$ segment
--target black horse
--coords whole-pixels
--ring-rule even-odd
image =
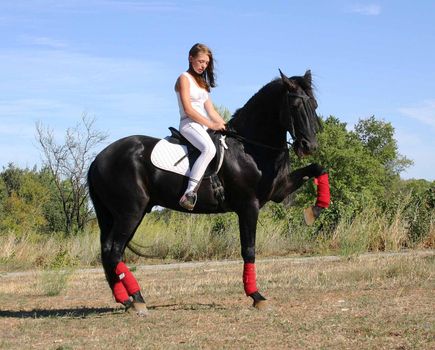
[[[241,252],[244,262],[243,280],[245,293],[254,300],[254,306],[260,308],[265,306],[265,299],[256,288],[255,257],[256,226],[260,208],[268,201],[280,202],[310,178],[322,174],[322,168],[315,164],[290,172],[289,150],[286,136],[289,131],[293,140],[293,148],[298,156],[310,154],[318,148],[316,134],[320,128],[320,122],[316,113],[317,103],[313,94],[310,70],[303,76],[286,77],[280,70],[281,77],[272,81],[259,90],[244,106],[236,112],[228,124],[229,135],[226,140],[228,147],[221,167],[217,175],[224,189],[225,201],[219,201],[214,194],[210,178],[204,178],[198,191],[198,199],[193,213],[219,213],[233,211],[237,213],[239,220]],[[124,251],[144,216],[156,205],[184,212],[178,202],[187,185],[188,178],[156,168],[150,161],[151,152],[159,139],[146,136],[130,136],[114,142],[97,155],[90,167],[88,175],[88,184],[101,232],[102,261],[107,279],[117,301],[123,304],[128,308],[132,306],[141,314],[146,312],[146,307],[137,282],[122,260]]]

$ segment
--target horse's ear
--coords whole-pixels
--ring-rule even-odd
[[[279,69],[280,74],[283,82],[289,89],[290,90],[295,90],[297,89],[297,85],[295,81],[290,79]]]
[[[312,83],[312,79],[311,70],[307,70],[304,75],[304,79],[308,85],[309,86],[311,87]]]

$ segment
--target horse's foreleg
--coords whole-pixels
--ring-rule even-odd
[[[287,182],[285,192],[286,196],[294,192],[304,184],[311,178],[315,178],[315,182],[317,186],[317,199],[315,205],[304,209],[304,218],[307,225],[312,225],[316,219],[320,216],[321,211],[329,206],[330,200],[329,184],[328,179],[328,174],[324,168],[318,164],[311,164],[307,166],[296,170],[290,173]]]
[[[139,315],[145,315],[147,311],[145,302],[141,294],[139,284],[132,273],[122,260],[123,253],[128,242],[142,219],[142,215],[132,215],[125,218],[115,220],[114,224],[110,233],[106,237],[102,236],[102,260],[106,275],[116,301],[124,305],[128,310],[131,306],[136,310]]]
[[[243,282],[245,293],[253,299],[253,306],[259,309],[267,307],[266,300],[259,292],[256,283],[255,252],[256,230],[259,210],[257,202],[248,206],[238,211],[241,245],[241,254],[244,261],[243,278]]]
[[[311,178],[316,178],[327,172],[321,165],[314,163],[305,167],[297,169],[290,173],[287,180],[286,189],[286,194],[289,195],[295,191],[303,185]]]

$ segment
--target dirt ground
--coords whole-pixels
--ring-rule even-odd
[[[251,307],[251,300],[243,295],[242,262],[184,264],[146,268],[139,266],[134,272],[141,286],[149,308],[149,316],[140,319],[134,312],[126,312],[114,302],[101,269],[75,270],[59,283],[63,290],[53,297],[47,287],[47,273],[37,272],[2,274],[0,289],[0,349],[435,349],[435,250],[389,255],[367,255],[351,258],[287,259],[257,260],[258,287],[269,300],[270,310],[259,311]],[[60,271],[50,273],[53,280],[59,279]]]

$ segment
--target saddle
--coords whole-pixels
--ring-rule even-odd
[[[222,163],[223,159],[224,151],[227,147],[225,143],[225,138],[222,134],[210,129],[207,131],[216,148],[216,155],[209,164],[204,175],[204,179],[205,178],[209,177],[218,172]],[[172,135],[164,139],[170,143],[178,145],[183,145],[187,147],[187,153],[173,165],[177,165],[177,162],[181,162],[186,156],[189,163],[189,168],[191,168],[199,156],[201,152],[193,146],[178,130],[172,127],[168,127]]]
[[[185,176],[189,176],[190,170],[194,163],[200,155],[200,151],[193,146],[176,128],[169,127],[171,134],[158,142],[154,147],[151,154],[151,161],[157,168]],[[211,130],[207,130],[216,148],[216,155],[209,164],[204,175],[204,179],[209,178],[217,198],[223,201],[223,187],[217,174],[223,162],[224,155],[224,151],[228,148],[225,142],[225,136],[218,132]]]

